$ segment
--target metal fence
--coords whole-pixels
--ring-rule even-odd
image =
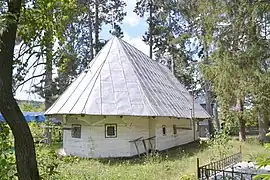
[[[197,176],[199,180],[205,180],[230,179],[239,179],[243,180],[247,179],[251,179],[257,174],[252,174],[244,172],[235,171],[234,165],[242,161],[241,149],[240,147],[240,152],[232,155],[220,160],[204,165],[200,166],[199,158],[197,158]]]

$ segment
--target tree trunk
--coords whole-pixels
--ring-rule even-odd
[[[45,83],[44,87],[45,95],[45,110],[49,109],[52,104],[53,104],[52,89],[52,63],[53,59],[52,50],[52,31],[51,33],[50,31],[44,34],[47,36],[48,40],[46,43],[46,58],[45,77]],[[49,128],[47,127],[45,128],[44,139],[44,143],[47,144],[51,144],[52,140],[50,134]],[[48,127],[48,125],[50,124],[46,123]]]
[[[99,0],[95,0],[95,52],[96,56],[99,51]]]
[[[149,0],[150,9],[149,10],[150,15],[149,19],[150,17],[149,21],[150,19],[149,24],[149,36],[150,40],[149,45],[150,50],[149,55],[152,60],[153,43],[152,30],[153,29],[152,24],[152,17],[153,19],[152,15],[153,11],[152,7],[153,9],[153,4],[152,0]]]
[[[237,101],[236,107],[238,112],[239,128],[239,139],[240,141],[244,141],[246,140],[245,125],[245,121],[243,117],[243,110],[244,110],[243,106],[243,102],[241,98],[238,98]]]
[[[0,110],[11,129],[14,137],[15,150],[16,158],[16,164],[18,175],[19,180],[39,180],[39,177],[33,140],[29,127],[13,96],[12,87],[12,83],[13,57],[15,42],[17,27],[21,6],[21,0],[10,0],[8,6],[8,13],[13,15],[7,15],[8,22],[5,22],[7,26],[4,30],[0,36]]]
[[[1,90],[0,92],[1,94],[0,109],[4,117],[11,129],[15,140],[16,167],[17,167],[18,176],[20,180],[36,180],[40,179],[39,177],[35,152],[35,149],[31,132],[26,121],[15,100],[13,96],[12,92],[7,92],[3,86],[0,86]],[[0,81],[3,82],[2,75]],[[0,71],[2,71],[1,67]]]
[[[210,82],[207,80],[205,80],[205,85],[204,87],[205,93],[206,109],[209,115],[213,116],[212,102],[212,100],[210,92]],[[209,61],[208,56],[209,58],[208,49],[208,43],[207,45],[204,29],[202,33],[203,41],[203,63],[205,64],[209,64]],[[214,131],[213,133],[214,129],[212,119],[211,117],[209,120],[208,118],[208,130],[211,138],[212,136],[213,138]]]
[[[219,132],[221,128],[220,129],[220,124],[218,114],[218,103],[217,102],[215,103],[214,114],[217,127],[217,131]]]
[[[208,113],[211,117],[213,116],[213,112],[211,98],[212,100],[210,92],[210,85],[209,81],[206,80],[205,83],[205,97],[206,105],[206,109]],[[208,121],[208,128],[210,136],[211,137],[213,137],[214,132],[213,134],[213,132],[214,130],[212,118],[209,118]]]
[[[89,23],[89,34],[90,48],[90,61],[92,61],[94,57],[93,48],[93,38],[92,36],[93,32],[92,23],[91,8],[90,4],[89,2],[89,7],[88,11],[89,15],[88,19]],[[87,63],[85,67],[86,67],[88,63]]]
[[[270,137],[265,135],[269,132],[269,119],[264,114],[260,113],[259,113],[258,117],[259,133],[259,138],[260,142],[265,143],[270,142]]]
[[[52,36],[52,32],[49,31],[45,33],[45,36],[47,36],[47,41],[45,47],[46,45],[46,59],[45,76],[44,92],[45,98],[45,110],[46,110],[53,104],[52,93],[52,63],[53,59],[52,50],[52,40],[53,40]]]

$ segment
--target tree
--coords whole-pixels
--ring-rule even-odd
[[[249,96],[251,96],[253,102],[256,98],[254,97],[255,93],[252,87],[257,86],[254,79],[258,79],[258,72],[260,71],[262,63],[269,58],[269,53],[267,49],[268,43],[263,38],[261,34],[261,25],[262,19],[258,14],[261,10],[262,3],[260,2],[243,1],[223,2],[211,2],[207,1],[200,4],[201,15],[203,20],[208,24],[205,35],[210,43],[216,47],[209,58],[209,63],[203,65],[203,72],[206,78],[210,81],[220,103],[224,114],[226,115],[231,107],[236,107],[236,113],[239,124],[239,140],[245,140],[245,126],[246,122],[244,115],[245,104]]]
[[[39,95],[45,99],[45,109],[48,109],[52,104],[56,98],[56,94],[55,89],[56,89],[52,70],[61,55],[60,47],[65,43],[62,35],[65,31],[66,26],[69,24],[72,19],[73,12],[75,12],[76,6],[73,0],[52,1],[52,0],[43,1],[37,0],[27,2],[29,6],[24,6],[22,10],[22,17],[20,23],[18,35],[18,39],[22,41],[22,46],[26,46],[28,49],[27,53],[31,53],[33,51],[33,47],[37,47],[37,50],[33,52],[36,53],[36,64],[29,67],[34,68],[40,65],[43,65],[44,71],[38,76],[42,76],[43,78],[39,84],[35,84],[34,86]],[[21,61],[20,54],[18,60]],[[27,65],[28,61],[25,62]]]
[[[265,135],[270,132],[269,131],[270,125],[270,113],[269,115],[270,107],[270,67],[269,60],[267,60],[262,64],[261,71],[257,72],[257,77],[255,81],[255,85],[251,87],[254,92],[254,98],[253,102],[257,113],[258,115],[259,135],[259,140],[263,143],[270,142],[270,137]]]
[[[258,18],[260,21],[259,28],[261,29],[261,33],[263,41],[265,52],[259,55],[264,55],[264,57],[262,57],[261,63],[260,65],[255,72],[256,79],[255,84],[254,86],[251,86],[252,90],[254,94],[254,101],[253,101],[256,111],[258,115],[259,133],[259,140],[263,143],[268,142],[269,144],[270,140],[270,137],[265,135],[270,132],[269,131],[270,125],[270,113],[269,115],[270,107],[270,78],[269,80],[270,74],[270,65],[269,56],[270,56],[268,48],[270,43],[269,37],[270,33],[270,20],[269,16],[270,8],[269,4],[265,3],[261,3],[260,6],[257,11]]]
[[[141,17],[145,16],[145,14],[149,12],[149,17],[147,18],[147,22],[149,25],[148,30],[142,40],[148,44],[149,44],[149,54],[150,58],[153,58],[153,54],[154,44],[153,39],[154,31],[160,29],[155,26],[158,25],[159,18],[158,15],[161,8],[160,3],[160,1],[145,0],[138,0],[134,9],[134,11],[137,15]],[[155,22],[156,21],[158,22]],[[157,36],[157,33],[156,34]]]
[[[0,110],[6,120],[12,131],[14,138],[15,143],[16,163],[18,174],[18,178],[24,180],[35,180],[40,179],[38,171],[36,158],[35,149],[32,136],[30,130],[24,117],[20,110],[18,105],[13,96],[12,78],[13,62],[13,56],[17,29],[20,16],[21,6],[21,0],[12,0],[4,3],[8,6],[7,8],[1,15],[1,20],[4,24],[4,28],[1,27],[0,40],[0,97]]]
[[[203,80],[203,76],[198,73],[198,57],[207,62],[208,58],[207,52],[209,48],[205,41],[203,41],[202,35],[198,35],[198,33],[202,28],[204,24],[195,20],[198,14],[194,12],[194,7],[197,8],[193,1],[166,1],[162,0],[156,1],[150,1],[142,0],[138,1],[134,10],[139,16],[143,16],[149,11],[149,16],[147,20],[149,24],[149,28],[143,39],[150,47],[150,57],[152,57],[152,48],[158,61],[165,61],[173,73],[186,87],[194,95],[194,99],[198,95],[204,93],[206,98],[207,110],[211,116],[212,111],[211,106],[212,102],[209,85],[209,81]],[[212,121],[209,119],[209,131],[212,135]],[[197,88],[203,83],[203,88]],[[198,43],[204,45],[193,46]],[[203,52],[204,56],[199,55]]]
[[[100,39],[100,31],[104,25],[111,24],[113,28],[108,32],[122,39],[123,33],[120,26],[126,13],[124,12],[124,8],[126,5],[123,0],[107,0],[91,1],[81,0],[77,2],[77,10],[72,14],[71,21],[66,27],[64,34],[65,34],[64,39],[65,44],[60,49],[60,54],[61,54],[55,66],[59,67],[58,72],[58,76],[55,80],[54,87],[57,95],[61,94],[78,74],[82,72],[94,57],[101,48],[106,44],[107,40]],[[95,9],[98,9],[97,14]]]
[[[87,27],[90,44],[91,47],[90,52],[90,56],[92,53],[94,47],[95,51],[95,54],[97,54],[103,46],[104,44],[100,39],[100,31],[102,27],[102,25],[106,24],[110,24],[113,26],[114,30],[109,32],[114,32],[116,36],[120,37],[124,35],[123,34],[119,25],[119,23],[121,24],[125,15],[126,15],[126,12],[124,12],[124,8],[127,4],[122,0],[95,0],[93,1],[81,0],[77,2],[82,5],[88,7],[83,11],[82,11],[80,16],[83,16],[88,18],[87,22],[85,22],[84,18],[81,22],[81,24],[87,23]],[[94,37],[93,39],[93,34],[91,33],[94,33]],[[93,42],[94,39],[94,44]]]
[[[155,59],[162,62],[164,61],[180,81],[185,84],[188,89],[191,89],[191,86],[195,83],[192,76],[194,72],[194,63],[196,63],[192,57],[195,52],[191,48],[187,48],[188,44],[190,43],[189,39],[190,37],[188,33],[189,30],[186,26],[186,22],[183,18],[182,14],[179,10],[177,1],[166,1],[162,0],[154,1],[141,0],[137,2],[134,11],[138,16],[142,17],[149,13],[147,20],[149,27],[147,31],[143,37],[143,41],[150,45],[150,58],[153,50]]]

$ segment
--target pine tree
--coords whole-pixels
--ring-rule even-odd
[[[215,3],[208,1],[200,5],[204,12],[203,20],[208,24],[205,35],[210,39],[210,43],[215,44],[215,49],[209,58],[209,63],[204,65],[204,74],[211,83],[225,114],[228,112],[230,107],[235,106],[237,111],[236,116],[239,123],[239,136],[240,140],[245,140],[245,127],[246,121],[244,117],[245,101],[247,97],[252,96],[254,101],[254,92],[251,87],[255,85],[253,80],[257,77],[256,73],[260,68],[262,62],[266,60],[268,52],[266,47],[266,41],[262,38],[261,33],[260,20],[258,13],[260,9],[261,3],[255,2],[241,1],[226,3],[228,2],[219,2],[218,7]]]
[[[65,45],[61,49],[61,55],[56,66],[60,67],[58,72],[59,76],[55,80],[55,88],[59,96],[62,93],[77,75],[81,73],[86,67],[98,52],[106,43],[109,40],[104,40],[100,39],[100,32],[103,26],[110,24],[114,30],[111,30],[107,33],[111,33],[116,36],[122,38],[123,34],[122,30],[120,26],[127,12],[124,12],[124,8],[126,5],[123,0],[106,0],[92,1],[82,0],[78,2],[78,7],[77,12],[73,14],[71,23],[67,27],[65,33]]]
[[[137,2],[134,11],[140,17],[144,16],[148,16],[147,21],[149,25],[149,28],[143,37],[143,41],[150,45],[150,51],[154,50],[153,51],[153,58],[157,60],[162,62],[164,61],[180,81],[185,84],[188,89],[192,89],[191,88],[195,82],[194,78],[192,77],[195,72],[193,67],[194,67],[195,60],[192,57],[195,52],[191,49],[185,47],[189,42],[188,28],[185,28],[186,24],[185,20],[182,19],[181,11],[179,11],[178,2],[176,1],[163,1],[165,0],[151,1],[141,0]],[[150,9],[153,11],[151,16],[146,14],[150,13]]]

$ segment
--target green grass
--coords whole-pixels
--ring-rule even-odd
[[[60,175],[59,179],[70,179],[75,180],[94,179],[111,180],[126,179],[130,180],[135,179],[144,180],[153,180],[160,179],[164,180],[187,179],[195,179],[196,167],[196,157],[200,158],[200,164],[204,164],[210,162],[211,158],[213,160],[219,159],[221,155],[230,155],[239,152],[240,144],[242,148],[243,159],[249,161],[254,161],[258,154],[261,154],[265,152],[264,147],[259,144],[253,137],[243,143],[239,142],[234,139],[230,139],[229,141],[218,143],[211,143],[214,145],[209,145],[209,143],[195,143],[172,149],[149,157],[144,156],[130,159],[85,159],[68,157],[63,160],[58,169],[60,171]],[[187,178],[183,178],[185,174]]]

